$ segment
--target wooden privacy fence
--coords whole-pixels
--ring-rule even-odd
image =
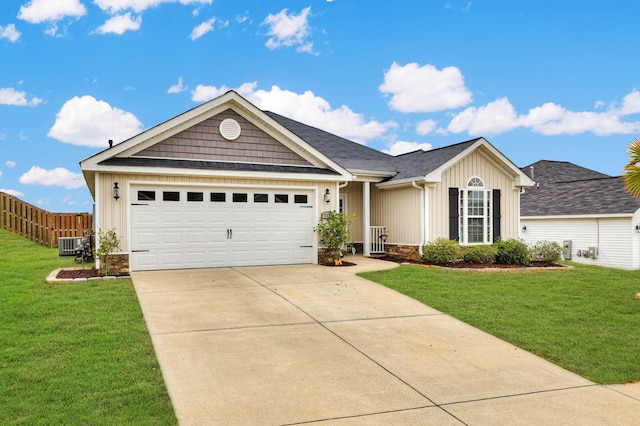
[[[52,213],[34,206],[4,192],[0,192],[0,227],[35,242],[52,247],[58,247],[58,237],[76,237],[83,236],[83,230],[91,231],[93,227],[93,219],[91,213]]]

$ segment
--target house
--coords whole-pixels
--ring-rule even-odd
[[[230,266],[307,263],[317,263],[318,239],[313,230],[323,212],[340,210],[357,217],[352,224],[352,239],[366,255],[387,251],[415,257],[423,244],[438,237],[453,238],[464,244],[490,244],[498,237],[517,238],[519,233],[519,212],[520,188],[534,184],[530,178],[486,140],[479,138],[427,152],[418,151],[398,156],[392,156],[271,112],[262,111],[232,90],[224,94],[80,162],[81,168],[94,200],[96,229],[115,229],[123,241],[117,262],[132,271]]]
[[[624,183],[622,177],[614,177],[567,162],[542,160],[522,168],[537,184],[533,187],[525,190],[521,197],[521,237],[527,244],[542,240],[553,241],[566,245],[564,257],[575,262],[628,269],[640,269],[640,199],[635,198],[624,189]]]

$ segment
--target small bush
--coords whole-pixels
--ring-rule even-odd
[[[494,263],[496,253],[495,248],[491,245],[479,245],[467,247],[464,251],[462,255],[464,262],[469,263],[489,264]]]
[[[528,246],[524,242],[510,238],[509,240],[498,240],[495,244],[496,254],[495,263],[500,264],[510,264],[528,266],[532,263]]]
[[[423,253],[422,258],[426,263],[440,265],[453,263],[460,259],[462,250],[458,242],[444,238],[439,238],[427,244],[423,248]]]
[[[562,246],[556,242],[544,241],[539,241],[530,247],[531,259],[535,261],[550,263],[555,263],[559,261],[561,257],[563,250]]]

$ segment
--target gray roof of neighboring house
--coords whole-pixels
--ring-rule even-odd
[[[522,195],[520,208],[521,216],[541,216],[631,213],[640,209],[640,199],[634,197],[625,190],[622,177],[612,177],[599,172],[581,167],[571,163],[542,160],[520,169],[530,176],[530,167],[533,166],[535,180],[538,185],[526,189]]]

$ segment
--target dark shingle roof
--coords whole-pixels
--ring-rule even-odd
[[[539,216],[632,213],[640,209],[640,199],[634,197],[624,189],[624,183],[622,177],[613,177],[566,162],[557,162],[544,160],[533,164],[535,181],[540,184],[526,189],[525,193],[521,195],[521,202],[520,211],[522,216]],[[521,169],[526,173],[530,170],[529,165]]]
[[[265,113],[301,138],[328,157],[335,161],[343,167],[348,169],[367,170],[393,173],[397,172],[396,168],[393,163],[394,157],[379,151],[338,136],[288,118],[272,112],[265,111]]]
[[[98,164],[102,165],[131,166],[159,167],[211,170],[257,171],[263,171],[283,173],[308,173],[332,175],[339,174],[329,169],[322,169],[314,167],[276,165],[228,162],[219,162],[192,160],[158,159],[139,157],[129,157],[123,158],[117,157],[113,157]]]
[[[407,179],[420,176],[424,176],[433,171],[454,157],[462,152],[478,140],[478,138],[468,141],[440,148],[427,151],[415,151],[397,156],[392,158],[398,172],[390,181],[396,180]]]

